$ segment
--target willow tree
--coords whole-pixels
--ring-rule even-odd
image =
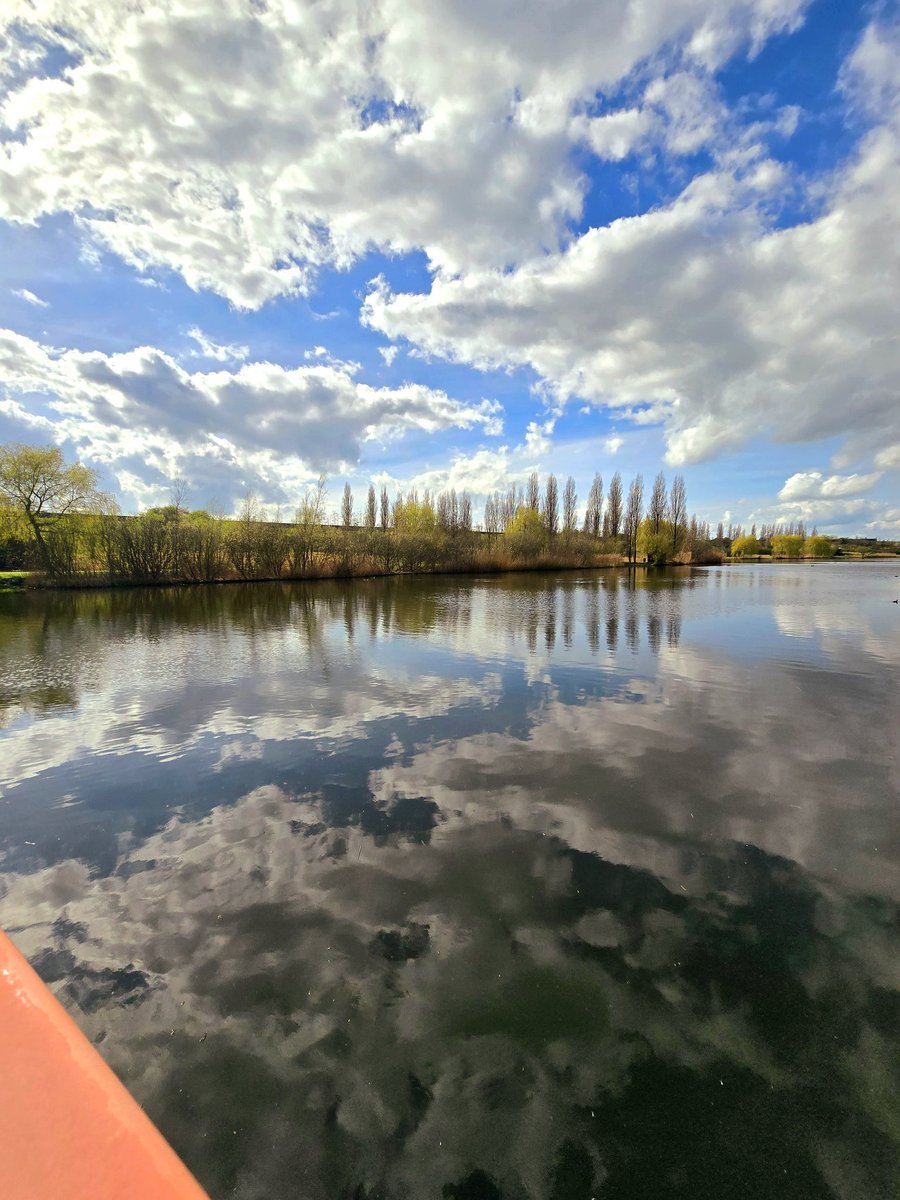
[[[59,448],[32,446],[16,443],[0,445],[0,500],[18,516],[33,538],[42,569],[52,570],[51,552],[47,542],[48,528],[53,521],[71,514],[97,510],[101,500],[96,484],[96,473],[81,463],[67,465]]]

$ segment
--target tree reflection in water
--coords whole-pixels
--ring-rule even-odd
[[[898,716],[889,627],[857,599],[860,575],[833,577],[818,608],[791,567],[779,583],[760,573],[673,572],[241,587],[13,597],[0,614],[3,695],[0,918],[215,1197],[890,1197],[896,1177],[898,1142],[897,770],[888,735]],[[48,679],[69,699],[41,706]]]

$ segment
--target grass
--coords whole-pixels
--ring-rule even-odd
[[[27,571],[17,570],[15,571],[0,571],[0,590],[23,587],[27,579],[32,573]]]

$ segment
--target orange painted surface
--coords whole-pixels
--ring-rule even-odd
[[[0,1195],[6,1200],[208,1200],[179,1158],[7,937],[0,930]]]

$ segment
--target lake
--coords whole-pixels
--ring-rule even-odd
[[[900,764],[900,563],[773,565],[0,595],[0,921],[216,1200],[294,1197],[316,1200],[585,1200],[895,1198],[900,1188]]]

